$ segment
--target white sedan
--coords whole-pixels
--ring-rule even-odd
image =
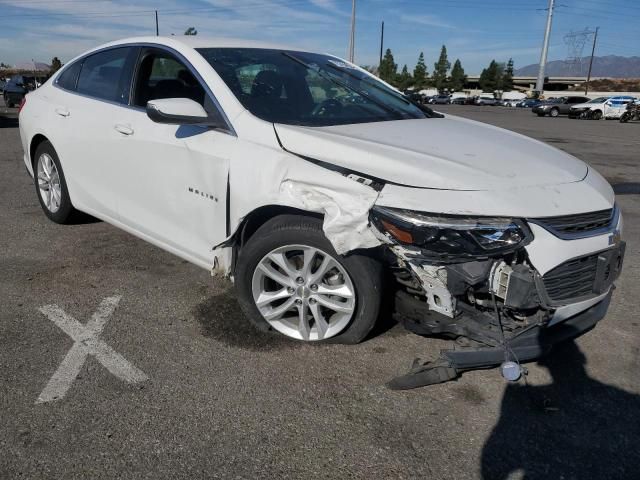
[[[450,362],[468,367],[501,363],[505,347],[521,361],[539,356],[559,337],[576,336],[592,328],[604,315],[622,262],[621,217],[611,187],[593,168],[560,150],[518,134],[454,116],[437,114],[411,102],[367,72],[337,57],[291,48],[196,38],[132,38],[101,46],[72,60],[39,89],[29,94],[20,109],[20,130],[26,167],[35,179],[35,189],[45,214],[54,222],[67,224],[78,210],[93,215],[208,270],[233,277],[241,307],[255,327],[299,340],[356,343],[366,338],[380,316],[382,300],[395,301],[395,313],[407,326],[422,333],[469,337],[487,346]]]

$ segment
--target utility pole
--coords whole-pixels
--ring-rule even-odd
[[[348,56],[348,60],[353,63],[354,61],[355,37],[355,26],[356,4],[356,0],[352,0],[351,28],[350,32],[350,36]]]
[[[384,32],[384,21],[382,21],[381,26],[381,31],[380,46],[379,65],[382,63],[383,53]]]
[[[159,11],[155,10],[155,16],[156,32],[156,36],[159,36],[159,32],[158,17],[158,12]]]
[[[596,27],[595,30],[593,40],[592,50],[591,55],[588,72],[587,80],[585,86],[585,95],[589,94],[588,93],[589,86],[591,75],[594,56],[596,45],[597,38],[599,27]]]
[[[541,54],[538,74],[536,86],[536,90],[540,95],[543,91],[544,87],[545,69],[546,65],[550,34],[551,32],[552,20],[555,0],[549,0],[548,12],[545,32],[543,44]]]

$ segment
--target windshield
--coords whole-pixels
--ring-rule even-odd
[[[269,122],[309,126],[323,126],[409,119],[428,118],[423,112],[399,93],[373,77],[345,62],[331,56],[311,53],[266,49],[240,48],[204,48],[197,50],[213,67],[245,108],[258,117]]]
[[[563,103],[566,101],[566,97],[556,97],[558,98],[554,98],[547,100],[547,103]]]
[[[603,103],[609,99],[609,97],[598,97],[600,98],[593,99],[586,103]]]

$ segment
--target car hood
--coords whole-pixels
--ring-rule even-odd
[[[519,134],[482,123],[448,115],[444,118],[418,119],[322,127],[305,127],[276,124],[275,128],[282,146],[291,153],[328,163],[397,184],[414,187],[451,190],[496,190],[541,185],[547,186],[581,181],[587,174],[587,166],[576,158],[546,144]]]

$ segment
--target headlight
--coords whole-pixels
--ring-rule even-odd
[[[509,218],[457,216],[443,215],[384,207],[374,207],[371,211],[371,219],[378,229],[386,233],[401,244],[416,246],[435,256],[446,257],[487,257],[511,252],[529,243],[533,236],[522,220]]]

